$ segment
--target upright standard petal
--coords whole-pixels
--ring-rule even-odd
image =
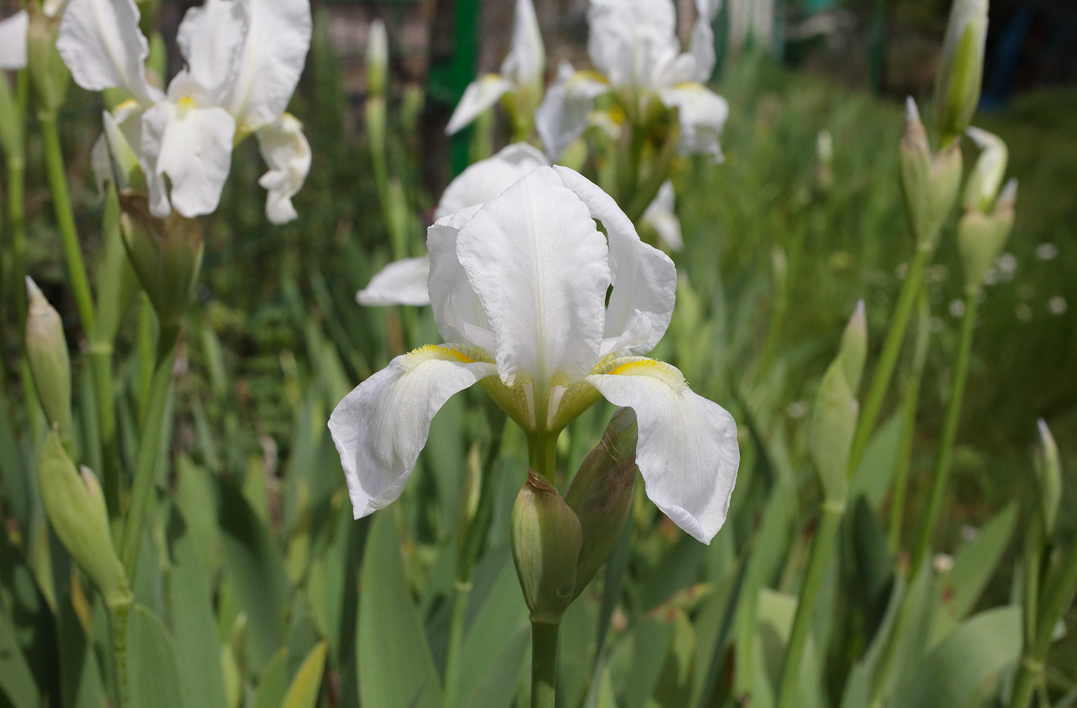
[[[147,81],[144,66],[149,50],[148,42],[139,29],[139,12],[134,0],[71,0],[63,14],[56,44],[59,53],[78,85],[90,91],[98,91],[108,88],[120,88],[141,102],[151,102],[162,97],[160,91],[150,86]]]
[[[404,259],[389,263],[373,277],[367,287],[357,293],[357,302],[366,306],[406,305],[419,306],[430,305],[430,298],[428,287],[428,281],[430,270],[430,257],[417,257]]]
[[[587,206],[592,217],[601,221],[607,232],[609,241],[609,262],[612,290],[606,310],[603,335],[603,339],[619,339],[633,324],[634,314],[638,311],[650,320],[649,334],[643,344],[633,346],[634,353],[645,353],[651,350],[663,336],[671,320],[676,294],[676,267],[666,254],[641,241],[632,223],[612,198],[596,185],[572,170],[557,165],[555,169],[566,187],[572,190]]]
[[[230,169],[232,145],[236,126],[234,119],[222,108],[198,109],[190,99],[182,98],[176,103],[161,100],[143,115],[142,145],[144,158],[152,168],[158,191],[163,177],[167,175],[171,185],[170,199],[172,208],[188,218],[211,213],[215,210]],[[159,204],[152,199],[154,215],[163,218],[169,214],[168,203],[162,196]]]
[[[543,385],[577,381],[589,372],[597,361],[602,338],[605,297],[610,281],[605,237],[597,230],[586,205],[562,183],[561,177],[552,168],[542,167],[523,177],[497,198],[484,204],[459,231],[456,252],[489,320],[494,335],[498,372],[504,385],[530,381],[539,389]]]
[[[439,220],[428,229],[427,245],[430,259],[430,272],[428,283],[434,318],[442,338],[447,342],[475,346],[490,352],[494,351],[494,339],[488,319],[477,294],[472,286],[458,257],[457,244],[460,230],[483,205],[475,205],[449,215]]]
[[[557,81],[547,90],[543,100],[535,114],[535,127],[550,160],[555,162],[572,143],[583,134],[588,124],[589,117],[594,108],[595,99],[609,91],[609,87],[591,72],[576,72],[570,63],[564,61],[559,65]]]
[[[654,228],[661,240],[672,250],[677,251],[683,249],[683,242],[680,223],[674,212],[675,206],[675,194],[671,180],[666,180],[661,186],[655,198],[643,213],[642,219]]]
[[[446,127],[446,134],[451,135],[473,122],[482,113],[493,106],[502,96],[513,88],[513,83],[497,74],[488,74],[469,84],[454,111]]]
[[[428,438],[432,418],[452,395],[495,373],[494,364],[474,361],[463,351],[452,347],[427,345],[406,355],[395,357],[386,368],[364,381],[337,405],[328,424],[345,472],[355,519],[387,506],[400,495]]]
[[[247,6],[244,2],[233,0],[207,0],[202,6],[192,7],[186,13],[178,29],[177,42],[185,59],[189,74],[209,96],[211,103],[219,103],[234,82],[239,68],[239,60],[248,28]]]
[[[657,77],[681,52],[676,36],[676,21],[674,4],[669,0],[591,0],[588,10],[589,39],[588,52],[595,66],[606,75],[614,86],[633,86],[643,88],[656,88]]]
[[[697,17],[693,27],[690,43],[690,53],[694,60],[694,74],[690,79],[700,83],[706,83],[711,78],[716,62],[715,39],[712,24],[721,7],[721,0],[696,0]]]
[[[27,37],[29,17],[28,13],[24,10],[16,13],[0,22],[0,69],[11,70],[18,70],[27,67]]]
[[[540,29],[532,0],[516,0],[514,27],[510,52],[506,57],[501,67],[501,75],[514,84],[519,85],[541,83],[545,67],[545,52]]]
[[[235,81],[223,104],[235,118],[241,135],[255,130],[275,120],[284,113],[299,80],[310,45],[312,30],[312,20],[309,0],[231,0],[245,2],[249,23]]]
[[[629,407],[635,411],[638,423],[637,464],[644,478],[648,497],[680,527],[701,542],[708,543],[721,528],[726,518],[740,460],[735,421],[723,408],[691,391],[679,370],[663,362],[631,357],[620,362],[607,373],[589,376],[586,380],[614,405]]]
[[[467,168],[450,183],[443,193],[434,214],[435,221],[468,207],[484,203],[498,196],[513,183],[535,169],[549,164],[543,154],[528,143],[520,142],[505,147],[495,155],[475,163]]]
[[[725,99],[697,83],[685,83],[674,87],[661,90],[660,95],[663,102],[669,108],[677,107],[679,111],[679,120],[681,133],[678,145],[678,153],[683,155],[700,154],[709,154],[719,161],[723,159],[719,139],[729,112],[728,104]]]
[[[308,141],[302,131],[302,124],[290,114],[285,114],[276,120],[260,128],[257,133],[261,155],[270,169],[259,180],[259,184],[268,191],[266,207],[267,218],[271,223],[282,224],[293,220],[298,216],[290,200],[302,187],[310,170],[312,154]]]

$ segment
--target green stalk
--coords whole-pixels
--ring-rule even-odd
[[[804,582],[801,588],[792,630],[783,661],[778,701],[778,708],[791,708],[798,704],[799,681],[801,664],[812,622],[819,592],[824,581],[829,560],[835,544],[836,534],[845,510],[844,504],[839,502],[824,502]]]
[[[942,506],[943,499],[951,468],[952,454],[958,426],[962,401],[966,384],[975,322],[978,306],[979,288],[971,287],[966,289],[965,307],[950,399],[948,404],[940,450],[936,462],[928,505],[912,558],[912,568],[918,568],[929,548],[931,540]]]
[[[24,283],[26,271],[26,254],[27,246],[24,221],[24,194],[25,166],[23,156],[9,156],[7,160],[8,172],[8,209],[12,239],[12,282],[15,294],[15,304],[19,326],[19,338],[22,339],[24,333],[28,306],[26,289]]]
[[[129,613],[131,608],[131,601],[110,606],[112,650],[113,649],[117,688],[120,708],[132,708],[127,643]]]
[[[95,319],[93,301],[84,263],[81,252],[68,190],[57,124],[54,117],[40,119],[49,181],[54,203],[55,210],[70,278],[83,328],[87,332],[92,329]]]
[[[176,343],[179,331],[178,327],[162,328],[158,343],[156,363],[142,425],[130,505],[126,518],[121,549],[121,560],[130,583],[135,583],[144,520],[152,504],[156,467],[167,398],[170,386]]]
[[[1042,519],[1038,513],[1034,513],[1028,533],[1026,534],[1022,564],[1022,598],[1023,644],[1021,658],[1015,678],[1010,703],[1010,708],[1027,708],[1037,685],[1042,677],[1044,670],[1043,662],[1037,651],[1037,627],[1044,538]]]
[[[532,622],[532,673],[531,708],[555,708],[555,691],[558,635],[559,625],[536,622]]]
[[[895,462],[888,540],[888,547],[892,555],[896,555],[900,549],[901,535],[908,478],[920,387],[930,341],[930,312],[925,291],[922,287],[919,300],[917,328],[913,361],[905,384],[902,406],[900,435]]]
[[[109,343],[91,343],[89,352],[97,409],[99,433],[102,448],[103,478],[102,486],[113,534],[114,543],[119,541],[120,503],[120,483],[121,469],[120,456],[116,432],[116,420],[113,396],[112,362],[113,344]]]
[[[139,408],[138,412],[140,420],[145,418],[153,375],[154,365],[154,324],[156,316],[152,303],[144,290],[140,296],[138,329],[139,372],[138,404]]]
[[[885,395],[891,380],[914,304],[920,291],[926,266],[931,256],[931,250],[927,248],[918,248],[910,265],[883,347],[878,364],[874,372],[866,401],[861,414],[854,439],[847,470],[850,478],[858,468],[880,413]]]

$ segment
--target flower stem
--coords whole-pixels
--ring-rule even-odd
[[[559,625],[536,622],[532,622],[532,671],[531,708],[555,708],[555,693],[558,633]]]
[[[836,533],[844,513],[844,502],[824,502],[804,582],[801,588],[792,630],[783,662],[778,703],[778,708],[790,708],[798,703],[799,682],[800,670],[808,636],[814,615],[817,598],[825,577],[829,559],[835,543]]]
[[[556,449],[559,432],[539,431],[528,437],[529,463],[530,467],[541,474],[552,484],[554,480],[556,461]],[[542,411],[543,417],[546,411]]]
[[[913,440],[915,433],[916,414],[922,377],[930,341],[930,312],[925,291],[921,287],[916,337],[913,360],[904,388],[901,417],[901,426],[894,468],[888,546],[891,554],[896,555],[900,549],[904,509]]]
[[[968,288],[966,292],[964,316],[962,322],[960,339],[954,371],[952,388],[945,419],[941,445],[936,462],[928,505],[912,557],[912,568],[917,569],[928,551],[933,533],[939,517],[951,467],[952,453],[958,427],[963,396],[967,380],[968,368],[978,304],[979,288]]]
[[[113,349],[111,342],[106,344],[91,344],[89,355],[92,369],[94,389],[97,406],[99,433],[102,451],[103,475],[103,489],[114,543],[120,542],[120,479],[122,474],[116,430],[116,420],[113,395],[112,362]]]
[[[867,398],[860,417],[850,454],[848,473],[850,477],[858,468],[876,423],[897,362],[907,325],[923,281],[924,271],[931,256],[931,249],[918,248],[911,263],[885,340],[880,358],[873,375]]]
[[[127,638],[128,632],[128,620],[132,602],[123,603],[118,603],[110,608],[112,644],[118,696],[119,696],[119,708],[132,708],[130,685]]]
[[[67,184],[57,124],[54,116],[40,120],[49,181],[66,261],[79,315],[85,332],[91,330],[95,319],[93,301],[84,263],[80,249]]]
[[[151,383],[142,426],[130,504],[125,521],[121,557],[129,582],[135,583],[142,533],[142,526],[152,502],[158,450],[161,441],[166,403],[171,381],[178,327],[162,328],[158,342],[156,364]]]

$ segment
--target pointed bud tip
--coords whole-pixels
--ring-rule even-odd
[[[859,299],[856,305],[852,316],[849,323],[850,327],[855,327],[858,329],[866,331],[866,308],[864,299]]]
[[[36,301],[40,298],[44,297],[42,292],[30,275],[26,275],[25,278],[27,293],[31,301]]]
[[[1001,191],[997,201],[997,205],[1002,205],[1011,206],[1015,203],[1018,189],[1018,182],[1017,178],[1010,178],[1006,183]]]
[[[907,122],[914,122],[918,123],[922,122],[920,116],[916,102],[912,96],[907,96],[906,101],[906,110],[905,114]]]

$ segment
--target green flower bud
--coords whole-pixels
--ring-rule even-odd
[[[1050,537],[1054,533],[1062,492],[1061,468],[1058,447],[1044,419],[1038,419],[1039,443],[1035,450],[1035,465],[1045,532]]]
[[[42,452],[38,470],[42,501],[49,520],[56,534],[76,563],[97,586],[109,607],[115,607],[130,602],[131,593],[123,568],[112,545],[104,503],[96,480],[90,472],[91,487],[77,471],[64,450],[55,428],[47,437]]]
[[[366,57],[367,67],[367,88],[368,96],[384,96],[386,91],[388,62],[388,40],[384,22],[380,19],[374,19],[369,28]]]
[[[911,224],[918,240],[926,230],[924,221],[927,215],[932,161],[932,155],[925,130],[915,102],[912,97],[908,97],[906,103],[906,121],[900,143],[899,152],[902,182],[906,206]]]
[[[954,0],[951,10],[935,84],[934,100],[938,129],[942,145],[946,146],[960,136],[968,126],[976,109],[979,99],[982,81],[984,51],[987,32],[988,0]]]
[[[600,442],[586,457],[575,476],[565,497],[565,502],[579,519],[582,533],[582,544],[577,565],[576,585],[573,597],[578,596],[605,562],[613,548],[629,514],[634,496],[634,485],[637,469],[635,458],[637,424],[634,410],[620,407],[615,413],[604,433]]]
[[[844,504],[847,496],[847,466],[858,415],[858,406],[849,385],[843,358],[840,353],[824,375],[818,391],[813,411],[810,433],[810,450],[822,484],[826,501],[835,504]]]
[[[415,135],[419,124],[425,104],[425,92],[421,84],[413,83],[406,86],[403,94],[400,112],[400,123],[405,135]]]
[[[55,120],[59,110],[64,101],[70,80],[70,72],[58,53],[55,46],[60,22],[60,17],[50,18],[38,9],[34,3],[30,3],[29,9],[31,14],[27,38],[27,54],[29,74],[38,116],[44,120]]]
[[[372,95],[368,97],[365,106],[366,131],[371,151],[377,154],[383,153],[385,149],[386,119],[386,105],[384,97]]]
[[[524,597],[533,622],[558,624],[564,612],[575,596],[577,565],[582,543],[582,534],[580,521],[555,489],[545,478],[529,469],[527,481],[519,493],[512,512],[510,532],[512,554]]]
[[[162,328],[178,327],[180,320],[190,301],[200,268],[203,252],[202,232],[197,220],[185,218],[174,210],[165,220],[154,217],[150,212],[147,197],[124,189],[120,194],[120,201],[123,212],[120,217],[121,231],[130,261],[159,318]]]
[[[965,286],[968,291],[978,292],[982,287],[984,276],[999,255],[1012,229],[1017,183],[1013,178],[1007,184],[996,203],[994,211],[988,215],[975,210],[966,212],[959,225],[957,240],[965,275]]]
[[[863,300],[859,300],[844,332],[839,356],[843,364],[843,368],[850,391],[854,392],[858,390],[866,358],[867,337],[865,304]]]
[[[103,116],[104,136],[108,152],[111,169],[114,181],[119,191],[127,190],[143,194],[147,193],[148,189],[146,178],[137,155],[111,113],[104,111]]]
[[[1006,144],[998,137],[986,131],[970,126],[966,131],[982,151],[969,178],[965,194],[965,209],[970,211],[975,210],[986,214],[991,210],[999,191],[1007,167],[1008,153]]]
[[[61,440],[70,443],[72,430],[70,358],[60,316],[47,300],[31,278],[27,275],[26,284],[29,302],[26,324],[26,350],[31,372],[40,402],[50,425],[58,429]]]

